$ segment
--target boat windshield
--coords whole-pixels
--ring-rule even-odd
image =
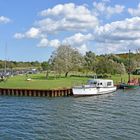
[[[88,82],[87,83],[92,85],[96,85],[97,83],[97,81],[93,80],[88,80]]]

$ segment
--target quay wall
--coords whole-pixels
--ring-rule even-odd
[[[27,96],[42,97],[52,97],[67,96],[72,96],[72,89],[62,89],[48,90],[32,89],[20,89],[4,88],[0,88],[0,95],[3,96]]]

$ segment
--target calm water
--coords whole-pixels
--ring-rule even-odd
[[[66,97],[48,98],[40,97],[42,98],[34,97],[8,97],[0,96],[0,140],[55,140],[118,140],[140,140],[140,90],[125,91],[127,92],[119,91],[115,93],[103,96],[83,97],[76,98],[72,97]]]

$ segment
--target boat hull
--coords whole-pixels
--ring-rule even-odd
[[[139,88],[139,85],[132,85],[126,84],[122,84],[118,87],[121,89],[135,89]]]
[[[106,88],[102,87],[99,88],[95,87],[78,87],[72,88],[73,95],[76,96],[90,96],[97,95],[101,95],[109,93],[115,92],[117,88],[115,86],[113,87],[104,87]]]

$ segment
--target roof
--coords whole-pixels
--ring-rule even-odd
[[[87,81],[94,82],[113,82],[113,80],[107,79],[91,79]]]

